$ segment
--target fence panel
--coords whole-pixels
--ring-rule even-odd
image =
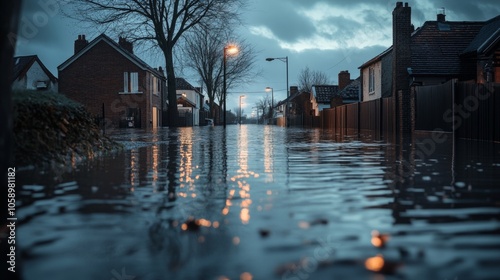
[[[415,130],[421,130],[432,131],[436,129],[441,129],[448,132],[452,132],[452,122],[446,112],[452,112],[452,94],[454,81],[451,80],[444,84],[428,86],[419,86],[415,88],[416,93],[415,112]]]
[[[335,127],[334,123],[335,121],[335,109],[325,109],[321,111],[323,122],[323,129],[333,130]]]
[[[500,111],[497,109],[500,104],[498,93],[500,88],[500,84],[479,84],[463,82],[456,83],[455,103],[456,105],[455,115],[456,135],[460,138],[472,139],[490,141],[499,141],[500,119]]]
[[[395,114],[394,99],[393,97],[389,97],[387,98],[383,98],[381,104],[381,131],[384,137],[388,139],[389,138],[394,136],[395,134]]]
[[[360,103],[360,130],[367,130],[380,132],[380,128],[381,120],[380,118],[381,114],[381,102],[379,98],[375,100],[367,101]]]

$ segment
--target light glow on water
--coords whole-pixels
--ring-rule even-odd
[[[27,169],[16,174],[19,224],[17,235],[19,255],[23,257],[23,278],[28,279],[67,279],[76,274],[82,279],[110,279],[123,268],[133,277],[149,279],[303,279],[369,279],[391,274],[404,279],[450,279],[451,275],[470,279],[497,276],[498,239],[500,204],[499,175],[500,149],[498,144],[444,143],[437,145],[433,154],[427,158],[416,158],[416,145],[403,147],[380,139],[368,138],[344,138],[337,133],[320,130],[257,125],[238,126],[161,129],[155,131],[119,130],[112,136],[122,141],[128,149],[122,153],[99,158],[80,164],[74,171],[62,175],[54,171]]]

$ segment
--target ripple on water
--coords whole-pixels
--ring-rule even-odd
[[[497,272],[493,261],[500,250],[499,233],[500,193],[497,188],[498,159],[491,158],[492,153],[474,152],[475,160],[469,152],[457,150],[452,154],[449,143],[437,144],[435,153],[427,159],[402,159],[409,152],[389,143],[369,141],[334,142],[335,135],[317,130],[244,125],[240,126],[166,129],[156,131],[123,130],[114,134],[126,148],[124,152],[85,164],[56,182],[51,171],[34,177],[32,169],[19,172],[18,240],[20,253],[23,257],[25,279],[111,279],[122,273],[142,279],[212,279],[251,279],[273,279],[301,275],[310,279],[368,279],[381,276],[410,279],[492,278]]]

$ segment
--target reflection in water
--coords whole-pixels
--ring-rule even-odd
[[[263,142],[264,148],[264,171],[266,174],[266,183],[271,183],[273,182],[274,168],[273,164],[274,164],[273,160],[274,156],[273,133],[273,128],[270,126],[265,126],[264,129],[264,144]]]
[[[365,268],[371,271],[377,272],[381,271],[384,266],[385,261],[384,260],[383,256],[379,254],[373,257],[368,258],[365,262]]]
[[[124,153],[101,158],[79,165],[73,172],[62,175],[34,170],[21,170],[17,173],[19,202],[17,215],[20,222],[16,235],[24,265],[24,279],[110,279],[122,268],[138,279],[244,279],[314,279],[370,279],[392,274],[399,279],[453,279],[459,275],[465,279],[487,279],[496,277],[500,243],[498,239],[500,206],[497,174],[500,170],[499,145],[456,140],[436,145],[433,153],[424,153],[418,139],[411,145],[396,145],[382,141],[353,139],[336,142],[337,136],[318,130],[288,129],[271,126],[242,126],[160,129],[155,132],[124,130],[114,135],[128,147]],[[285,267],[284,271],[274,272],[280,267]],[[293,263],[293,267],[282,264]]]

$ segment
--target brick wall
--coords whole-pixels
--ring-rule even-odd
[[[102,108],[104,103],[106,122],[107,127],[118,127],[120,120],[126,116],[127,112],[127,108],[139,108],[141,113],[141,128],[151,127],[151,106],[156,106],[161,111],[161,97],[154,95],[150,97],[150,75],[148,71],[142,70],[136,65],[105,42],[101,41],[71,64],[62,71],[59,72],[59,91],[72,99],[81,103],[93,114],[97,116],[102,116]],[[139,90],[143,94],[120,94],[124,89],[124,72],[138,72],[139,84]]]

